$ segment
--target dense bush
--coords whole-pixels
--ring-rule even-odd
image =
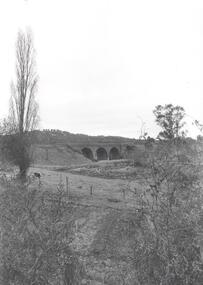
[[[135,284],[152,285],[154,284],[171,285],[203,284],[203,262],[201,254],[202,212],[203,207],[202,186],[200,182],[201,168],[197,162],[198,152],[195,156],[195,150],[183,140],[160,143],[154,154],[149,157],[149,172],[145,181],[145,186],[141,192],[137,193],[137,201],[139,209],[142,213],[142,237],[135,242],[134,253],[134,266],[136,274],[136,279]]]
[[[72,227],[69,210],[66,203],[64,203],[65,193],[61,185],[56,193],[49,193],[20,184],[16,183],[3,183],[3,190],[0,196],[0,224],[1,232],[0,255],[0,284],[31,285],[60,284],[68,285],[75,284],[79,284],[82,268],[77,257],[72,251],[69,245],[73,236]]]

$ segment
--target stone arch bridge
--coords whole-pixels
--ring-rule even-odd
[[[136,150],[137,149],[139,153],[140,146],[142,149],[140,142],[139,143],[135,145],[134,143],[108,143],[102,142],[100,143],[76,143],[69,145],[73,150],[81,153],[87,158],[93,161],[110,160],[120,159],[124,158],[128,158],[131,152]]]

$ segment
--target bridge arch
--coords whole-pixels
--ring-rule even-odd
[[[119,148],[113,147],[110,149],[109,155],[109,159],[112,160],[120,159],[121,157],[120,153],[118,149]]]
[[[108,155],[106,150],[104,149],[106,148],[101,147],[97,149],[96,152],[97,159],[98,161],[103,160],[107,160],[108,159]]]
[[[90,148],[84,147],[82,150],[82,154],[87,158],[91,160],[94,160],[94,158],[92,150]]]

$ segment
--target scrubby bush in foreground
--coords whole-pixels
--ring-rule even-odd
[[[61,186],[56,193],[49,193],[24,186],[15,182],[15,185],[10,183],[4,184],[0,196],[0,226],[1,230],[0,251],[0,283],[7,285],[36,285],[57,284],[64,285],[79,284],[82,268],[77,257],[72,251],[69,245],[73,236],[70,214],[67,206],[64,202],[65,194]]]
[[[200,180],[202,171],[201,166],[198,162],[198,154],[193,146],[187,144],[183,138],[179,140],[170,141],[160,143],[153,155],[149,159],[149,172],[145,178],[145,186],[141,192],[137,193],[136,199],[139,207],[139,211],[143,213],[142,218],[142,237],[135,242],[134,252],[135,284],[152,285],[162,284],[163,285],[198,285],[203,284],[203,261],[201,257],[201,246],[203,223],[202,216],[203,204],[202,185]]]

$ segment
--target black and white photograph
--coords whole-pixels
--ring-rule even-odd
[[[0,203],[0,285],[203,285],[203,1],[199,0],[38,0],[0,0]]]

